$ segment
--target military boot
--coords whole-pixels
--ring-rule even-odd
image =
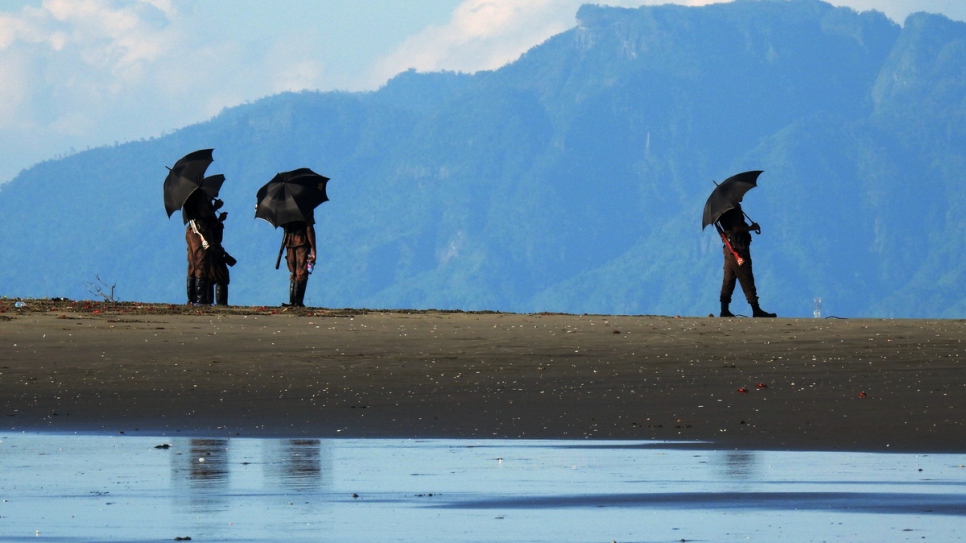
[[[187,279],[186,289],[187,297],[187,304],[191,304],[195,302],[196,290],[196,278],[193,276],[188,276]]]
[[[292,279],[290,279],[289,292],[289,299],[288,303],[284,303],[280,304],[284,307],[294,306],[295,302],[295,288],[296,282]]]
[[[228,306],[228,284],[215,284],[215,304],[221,306]]]
[[[774,313],[770,313],[762,310],[757,302],[751,304],[752,309],[754,318],[774,318],[778,316]]]
[[[215,283],[209,281],[207,290],[206,295],[206,299],[205,301],[206,305],[210,305],[214,302],[215,298]]]
[[[295,282],[295,296],[293,305],[297,307],[305,307],[304,302],[304,297],[307,284],[307,281]]]
[[[735,317],[735,315],[731,312],[729,308],[730,302],[721,301],[721,308],[720,317]]]
[[[208,298],[207,299],[209,283],[207,278],[196,278],[195,299],[195,303],[198,305],[210,305]]]

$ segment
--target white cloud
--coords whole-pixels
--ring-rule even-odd
[[[502,66],[537,44],[575,24],[574,14],[585,0],[436,0],[429,2],[393,4],[352,0],[285,0],[271,3],[251,0],[20,0],[18,10],[0,11],[0,184],[32,163],[78,148],[152,136],[209,118],[224,108],[286,90],[347,88],[357,90],[376,87],[410,66],[421,71],[452,70],[471,72]],[[966,20],[966,0],[830,0],[835,4],[863,10],[875,8],[900,21],[915,10],[935,11]],[[726,0],[603,0],[608,4],[628,7],[669,2],[697,6]],[[435,17],[414,17],[414,13],[427,14],[433,4]],[[446,22],[425,27],[430,20]],[[438,15],[451,11],[448,20]]]
[[[575,24],[574,16],[580,6],[589,0],[465,0],[453,13],[451,19],[444,25],[430,27],[411,37],[390,54],[380,60],[373,71],[373,82],[378,84],[398,73],[414,67],[418,71],[452,70],[472,73],[481,70],[494,69],[514,60],[527,50]],[[901,23],[909,13],[916,11],[942,12],[953,18],[966,18],[966,0],[826,0],[835,5],[849,7],[861,11],[877,9]],[[614,6],[632,7],[670,3],[695,7],[718,3],[726,3],[733,0],[609,0],[601,3]]]
[[[325,76],[324,63],[277,32],[274,44],[230,36],[212,37],[211,22],[193,14],[188,3],[177,0],[44,0],[40,7],[27,6],[15,12],[0,12],[0,140],[7,142],[0,150],[0,184],[31,163],[79,148],[155,135],[212,117],[226,107],[281,91],[320,87]]]
[[[465,0],[454,12],[451,18],[445,25],[429,27],[405,41],[402,45],[378,62],[373,72],[375,81],[382,82],[396,74],[411,68],[421,71],[451,70],[466,72],[494,69],[514,60],[523,53],[554,35],[574,26],[576,11],[588,0]],[[692,6],[701,6],[731,0],[610,0],[607,5],[622,7],[635,7],[648,4],[674,3]]]

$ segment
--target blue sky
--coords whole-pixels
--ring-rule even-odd
[[[92,147],[155,136],[213,117],[222,109],[288,90],[369,90],[378,88],[390,77],[413,66],[422,72],[445,69],[469,72],[499,67],[552,35],[571,27],[581,0],[37,0],[0,0],[0,184],[37,162]],[[900,23],[913,11],[928,11],[966,22],[966,0],[830,0],[832,4],[863,10],[877,9]],[[629,7],[665,3],[703,5],[717,0],[611,0],[604,3]]]

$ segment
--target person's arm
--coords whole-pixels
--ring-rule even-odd
[[[308,257],[309,261],[314,263],[316,260],[316,240],[314,226],[312,223],[307,226],[307,237],[309,242],[310,248],[309,256]]]
[[[753,231],[760,232],[760,226],[757,222],[748,225],[741,223],[733,225],[730,230],[736,233],[747,233]]]

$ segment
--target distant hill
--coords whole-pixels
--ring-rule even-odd
[[[225,246],[240,262],[232,271],[231,302],[241,305],[275,304],[287,299],[287,273],[272,269],[282,233],[253,218],[254,192],[277,172],[306,166],[331,177],[328,201],[317,212],[321,259],[305,300],[315,306],[701,315],[716,312],[722,257],[716,234],[700,228],[701,209],[715,181],[752,168],[766,171],[745,200],[746,211],[764,227],[752,246],[762,306],[783,316],[811,316],[818,297],[826,316],[965,317],[966,304],[966,25],[935,15],[915,13],[900,27],[878,12],[859,13],[815,0],[761,1],[690,7],[668,5],[630,9],[583,6],[575,28],[551,38],[501,69],[473,74],[405,72],[374,93],[285,93],[240,106],[161,138],[96,149],[36,165],[0,189],[0,295],[91,297],[87,284],[97,275],[116,286],[120,299],[183,302],[185,267],[184,230],[178,217],[167,220],[160,192],[166,168],[191,150],[214,147],[216,160],[208,172],[227,175],[222,193],[229,215]],[[748,313],[739,290],[734,309]]]

